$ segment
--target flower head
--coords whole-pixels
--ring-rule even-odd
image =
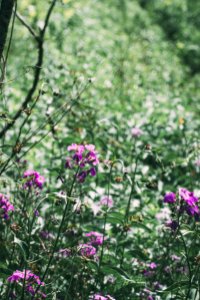
[[[171,221],[167,221],[165,224],[165,226],[171,228],[172,231],[176,231],[176,230],[178,227],[178,222],[175,220],[170,220]]]
[[[29,294],[34,295],[36,294],[37,285],[42,286],[46,285],[40,280],[39,276],[36,275],[29,270],[25,270],[21,271],[17,270],[7,279],[10,282],[14,282],[18,283],[19,282],[23,283],[25,279],[25,286],[26,290]],[[39,291],[38,292],[42,298],[46,298],[46,295],[43,293]]]
[[[90,257],[94,256],[96,253],[96,248],[88,244],[80,244],[79,247],[79,251],[82,256],[90,258],[88,257]]]
[[[100,233],[91,231],[91,232],[85,234],[85,236],[90,238],[90,244],[94,246],[102,245],[103,243],[103,235]]]
[[[59,257],[65,258],[70,256],[71,254],[71,250],[67,248],[63,249],[61,249],[58,251],[59,255]]]
[[[100,205],[109,207],[109,208],[113,207],[113,199],[109,196],[110,197],[106,196],[103,196],[100,201]]]
[[[148,264],[148,266],[150,269],[154,269],[157,268],[157,264],[153,262],[152,262]]]
[[[184,188],[179,188],[179,194],[180,198],[186,202],[187,204],[191,206],[195,205],[196,202],[198,202],[198,198],[194,196],[194,193]]]
[[[194,193],[184,188],[179,188],[179,196],[184,204],[183,208],[184,208],[188,215],[197,217],[198,219],[200,212],[198,205],[197,206],[198,199],[194,194]]]
[[[94,177],[96,174],[96,167],[99,163],[97,152],[95,149],[95,146],[90,144],[86,145],[77,144],[73,144],[69,146],[68,146],[67,150],[70,152],[74,152],[73,153],[71,157],[67,157],[66,160],[65,167],[69,169],[73,169],[74,166],[79,166],[80,170],[77,175],[77,180],[79,183],[83,183],[88,175],[90,175]]]
[[[143,133],[143,132],[140,128],[136,127],[135,127],[131,129],[132,136],[135,138],[140,137]]]
[[[175,193],[171,192],[167,193],[166,193],[164,197],[164,202],[167,203],[175,203],[176,199],[176,197]]]
[[[2,194],[0,194],[0,208],[3,212],[3,214],[2,214],[4,219],[6,220],[9,219],[9,215],[8,212],[10,211],[14,211],[14,206],[11,204],[6,196]]]
[[[24,172],[23,177],[24,179],[25,177],[25,182],[23,186],[24,186],[25,190],[27,188],[29,188],[33,187],[41,189],[43,188],[44,181],[45,183],[45,178],[42,176],[41,176],[39,172],[32,170],[28,170]]]

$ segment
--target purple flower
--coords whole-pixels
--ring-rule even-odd
[[[148,300],[154,300],[154,299],[152,295],[149,295],[147,299]]]
[[[34,212],[35,217],[38,217],[39,216],[39,212],[40,211],[36,210]]]
[[[80,169],[82,169],[77,175],[77,180],[79,183],[83,183],[88,175],[95,176],[96,176],[96,167],[99,163],[99,161],[97,153],[95,149],[95,146],[90,144],[86,145],[73,144],[67,147],[69,152],[73,152],[72,156],[71,157],[67,157],[66,160],[65,167],[69,169],[71,169],[75,166],[79,166]]]
[[[132,136],[136,138],[141,136],[143,133],[143,132],[140,128],[136,127],[135,127],[131,129],[131,132]]]
[[[111,208],[112,206],[113,208],[113,199],[112,198],[107,196],[103,196],[100,201],[100,205],[106,206]]]
[[[15,282],[13,281],[19,282],[19,281],[24,279],[24,277],[26,281],[29,281],[30,280],[35,283],[39,285],[45,286],[44,282],[41,282],[39,276],[36,275],[29,270],[24,271],[26,270],[21,271],[17,270],[9,277],[8,278],[7,280],[11,282]]]
[[[183,208],[187,213],[187,214],[191,216],[196,216],[194,217],[198,218],[200,214],[199,208],[196,203],[198,202],[198,198],[194,195],[194,193],[184,188],[179,188],[179,195],[181,199],[181,200],[185,202],[185,204]]]
[[[157,264],[153,262],[152,261],[149,265],[148,263],[148,267],[151,269],[153,269],[157,268]]]
[[[25,182],[23,186],[25,189],[28,188],[34,187],[37,188],[42,189],[43,187],[44,181],[45,183],[45,178],[38,173],[37,171],[32,170],[28,170],[24,172],[23,177],[24,179],[25,177]]]
[[[90,244],[95,246],[102,245],[103,243],[103,235],[100,233],[91,231],[91,232],[85,234],[85,236],[90,238]]]
[[[72,169],[73,167],[71,160],[71,158],[69,157],[66,158],[65,168]]]
[[[88,257],[90,257],[94,256],[96,253],[96,248],[95,248],[92,246],[88,244],[80,244],[79,247],[79,251],[82,256],[90,258]]]
[[[143,271],[143,275],[146,277],[150,277],[154,275],[154,272],[153,271],[144,269]]]
[[[66,248],[64,249],[60,249],[58,252],[60,257],[61,257],[65,258],[70,256],[71,254],[71,250]]]
[[[28,293],[32,295],[32,296],[36,294],[37,285],[42,286],[46,285],[40,280],[39,276],[36,275],[29,270],[25,270],[21,271],[17,270],[7,279],[10,282],[14,282],[19,283],[20,281],[22,286],[25,279],[25,288]],[[46,298],[46,295],[40,291],[38,291],[37,293],[37,297],[39,294],[42,298]]]
[[[0,194],[0,208],[3,212],[3,214],[2,215],[5,220],[9,219],[9,215],[8,212],[10,211],[14,211],[14,206],[11,204],[6,196],[2,194]]]
[[[195,215],[199,215],[199,210],[198,206],[194,205],[195,206],[188,206],[186,207],[186,211],[188,214],[189,215],[194,216]]]
[[[176,231],[176,230],[178,227],[178,222],[175,220],[170,220],[171,221],[167,221],[165,224],[165,226],[171,228],[172,231]]]
[[[96,176],[96,169],[94,167],[90,169],[90,172],[91,176],[94,176],[92,177]]]
[[[188,205],[192,206],[195,205],[196,202],[198,202],[198,198],[194,196],[194,193],[184,188],[179,188],[179,195],[183,201],[184,200]]]
[[[86,171],[82,171],[78,173],[77,178],[77,179],[79,183],[83,183],[85,180],[87,176],[87,172]]]
[[[44,240],[49,240],[54,238],[53,234],[49,233],[51,232],[45,231],[41,231],[40,234],[41,238],[46,239]]]
[[[37,287],[36,287],[37,285],[42,286],[46,285],[41,281],[39,276],[36,275],[29,270],[23,270],[22,272],[18,270],[16,270],[7,280],[10,282],[14,282],[19,283],[20,281],[22,286],[25,279],[25,288],[27,292],[33,296],[35,295]],[[38,290],[38,294],[43,298],[46,298],[46,295],[43,293],[39,291]]]
[[[171,258],[172,260],[177,262],[181,260],[181,257],[180,257],[176,255],[171,255]]]
[[[176,197],[175,193],[171,192],[167,193],[166,194],[164,197],[164,203],[175,203],[176,199]]]

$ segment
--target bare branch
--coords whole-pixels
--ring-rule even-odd
[[[25,20],[22,15],[20,15],[17,11],[16,15],[17,19],[21,22],[21,24],[25,26],[31,34],[36,40],[38,43],[39,39],[39,35],[38,37],[37,35],[31,27]]]
[[[57,0],[53,0],[49,8],[45,19],[45,23],[43,28],[40,32],[38,43],[38,58],[35,67],[34,77],[32,86],[29,91],[25,99],[20,108],[16,113],[11,122],[10,122],[1,130],[0,134],[0,138],[2,138],[5,134],[15,123],[17,119],[21,116],[22,112],[26,109],[28,104],[32,99],[32,97],[37,88],[40,77],[42,67],[43,63],[44,49],[43,47],[45,34],[47,26],[48,26],[50,17]]]
[[[1,61],[3,53],[4,47],[5,47],[6,39],[8,31],[10,21],[12,14],[13,9],[15,1],[16,0],[2,0],[0,8],[0,61]]]

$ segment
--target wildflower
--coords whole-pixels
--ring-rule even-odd
[[[153,269],[157,268],[157,264],[153,262],[152,261],[149,265],[148,263],[148,267],[151,269]]]
[[[132,136],[136,138],[141,136],[143,133],[143,132],[140,128],[136,127],[135,127],[131,129]]]
[[[2,194],[0,194],[0,208],[3,212],[3,214],[2,214],[4,219],[6,220],[10,218],[9,217],[8,212],[10,211],[14,211],[14,206],[11,204],[6,196]]]
[[[61,257],[65,258],[70,256],[71,254],[71,250],[66,248],[65,249],[61,249],[58,251],[59,255],[59,257]]]
[[[176,230],[178,227],[178,222],[175,220],[170,220],[171,221],[167,221],[165,224],[165,226],[171,228],[172,231],[176,231]]]
[[[91,232],[85,234],[86,237],[90,237],[90,244],[94,246],[102,245],[103,243],[103,235],[100,233],[91,231]]]
[[[183,201],[184,200],[188,205],[192,206],[195,205],[195,204],[198,200],[198,198],[194,196],[194,193],[184,188],[179,188],[179,195]]]
[[[75,166],[79,166],[80,170],[77,175],[77,180],[79,183],[83,183],[88,175],[91,175],[92,177],[96,176],[96,167],[99,163],[99,158],[98,160],[96,149],[95,151],[95,146],[90,144],[86,145],[73,144],[69,146],[68,146],[67,150],[70,152],[74,152],[72,156],[73,157],[67,157],[66,160],[65,167],[69,169],[71,169]]]
[[[23,177],[24,178],[26,178],[24,186],[25,190],[27,188],[35,187],[41,189],[43,188],[43,185],[45,181],[45,178],[42,176],[37,172],[33,170],[28,170],[24,172]]]
[[[174,254],[175,255],[171,255],[171,258],[172,260],[177,262],[181,260],[181,257],[178,256]]]
[[[53,234],[49,233],[51,232],[45,231],[41,231],[40,234],[41,238],[46,239],[44,240],[49,240],[54,238]]]
[[[176,197],[175,193],[171,192],[167,193],[166,194],[164,197],[164,202],[167,203],[175,203],[176,199]]]
[[[179,195],[181,199],[181,200],[185,202],[184,208],[188,215],[189,215],[193,216],[198,217],[200,213],[199,208],[196,204],[198,202],[198,198],[194,195],[194,193],[184,188],[179,188]]]
[[[40,280],[39,276],[36,275],[29,270],[25,270],[21,271],[17,270],[7,279],[10,282],[14,282],[19,283],[21,280],[21,283],[23,283],[25,279],[25,287],[27,292],[32,295],[35,295],[35,292],[37,288],[36,285],[42,286],[46,285]],[[38,294],[40,294],[42,298],[46,298],[46,295],[43,293],[39,291],[38,290]]]
[[[94,256],[96,253],[96,248],[88,244],[80,244],[79,247],[80,254],[85,257],[89,257],[87,258]]]
[[[112,198],[107,196],[103,196],[100,201],[100,203],[102,206],[106,206],[110,208],[113,207],[113,199]]]
[[[39,217],[39,211],[37,210],[34,211],[34,216],[37,217]]]

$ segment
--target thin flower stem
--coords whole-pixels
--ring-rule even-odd
[[[103,240],[101,250],[100,258],[98,267],[97,278],[99,277],[100,272],[103,258],[104,248],[105,235],[107,220],[108,210],[108,206],[107,204],[106,208],[104,220],[103,229]],[[110,185],[112,173],[112,168],[113,170],[114,163],[112,163],[109,174],[108,187],[108,198],[109,200],[110,192]],[[107,203],[108,205],[108,201],[107,199]]]
[[[67,202],[65,206],[64,212],[61,220],[57,235],[55,242],[53,246],[53,248],[50,255],[49,260],[47,264],[46,268],[41,280],[43,282],[45,279],[48,272],[53,259],[54,254],[56,250],[57,245],[60,238],[61,232],[65,219],[66,216],[69,210],[70,206],[70,202],[69,198],[71,197],[72,193],[79,170],[80,167],[78,167],[75,175],[69,192],[67,195]],[[35,295],[33,295],[32,300],[34,299],[36,295],[40,288],[40,286],[38,286],[35,292]]]
[[[183,235],[181,232],[181,231],[179,232],[183,243],[185,253],[186,257],[187,265],[188,265],[189,275],[189,282],[188,289],[186,297],[186,300],[191,299],[189,298],[190,296],[191,287],[192,281],[192,274],[191,267],[190,265],[188,252],[186,243],[185,242]]]

